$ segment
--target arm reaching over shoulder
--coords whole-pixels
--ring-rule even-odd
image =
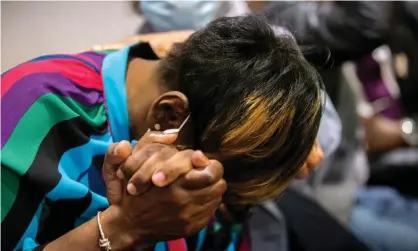
[[[122,48],[130,44],[137,42],[142,42],[149,43],[153,49],[156,54],[160,57],[164,57],[170,49],[172,45],[176,43],[180,43],[186,40],[194,31],[190,31],[186,30],[187,31],[173,31],[160,33],[156,33],[137,35],[120,42],[101,45],[98,45],[91,48],[91,50],[96,51],[117,50]]]

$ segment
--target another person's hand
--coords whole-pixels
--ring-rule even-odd
[[[399,121],[391,120],[381,116],[375,116],[370,118],[361,118],[365,129],[365,135],[367,150],[370,152],[379,152],[391,150],[405,145],[405,143],[402,136],[402,132]]]
[[[131,37],[121,42],[94,46],[90,49],[94,51],[111,50],[118,50],[126,46],[136,42],[145,42],[150,44],[156,54],[160,57],[164,57],[171,48],[173,44],[178,43],[184,42],[194,31],[188,30],[183,31],[174,31],[158,33],[143,34]]]
[[[180,43],[184,42],[194,31],[190,30],[185,30],[187,31],[174,31],[163,33],[154,34],[150,34],[150,35],[154,36],[149,38],[149,42],[154,51],[157,55],[159,57],[165,57],[168,52],[169,52],[173,45],[173,44]],[[139,35],[135,38],[135,37],[131,39],[144,39]],[[142,41],[144,40],[140,40],[138,41]]]

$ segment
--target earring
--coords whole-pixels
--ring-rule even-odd
[[[155,124],[154,126],[155,130],[159,131],[161,128],[160,124]]]

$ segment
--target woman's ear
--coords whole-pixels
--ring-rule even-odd
[[[161,131],[169,129],[177,129],[182,124],[189,114],[189,106],[187,97],[183,93],[176,91],[171,91],[163,94],[155,100],[151,106],[147,116],[147,121],[150,126],[151,130],[156,130]]]

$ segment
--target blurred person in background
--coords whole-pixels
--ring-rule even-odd
[[[418,113],[418,105],[415,98],[418,94],[418,73],[412,70],[418,65],[418,50],[416,45],[418,40],[418,21],[417,17],[418,7],[417,2],[367,2],[363,1],[353,2],[297,2],[288,1],[269,3],[259,14],[265,15],[270,23],[280,24],[295,32],[296,40],[302,45],[311,45],[326,46],[331,51],[333,68],[348,60],[359,61],[366,56],[371,54],[377,47],[387,44],[397,60],[397,80],[399,81],[401,110],[404,117],[393,122],[387,121],[383,118],[377,117],[366,119],[366,137],[369,143],[369,150],[373,152],[380,151],[386,151],[409,145],[414,146],[418,145],[417,130],[415,125],[412,133],[406,133],[401,126],[401,119],[407,119],[416,123],[415,118]]]
[[[195,30],[203,27],[215,18],[227,16],[237,16],[251,13],[246,0],[234,1],[182,1],[170,0],[168,1],[140,1],[134,2],[134,7],[145,17],[145,22],[139,32],[140,34],[156,32],[160,32],[182,30]]]
[[[228,221],[228,213],[237,216],[250,206],[276,196],[296,177],[305,177],[322,158],[323,153],[316,139],[323,108],[323,98],[321,80],[312,66],[306,61],[294,40],[285,34],[277,36],[266,22],[252,16],[217,19],[205,28],[196,32],[183,43],[176,45],[165,58],[160,60],[148,44],[136,43],[109,54],[87,52],[74,55],[57,55],[43,56],[18,66],[3,74],[2,116],[13,115],[14,119],[2,119],[2,171],[2,229],[2,249],[87,250],[112,249],[116,250],[183,237],[206,225],[225,188],[225,184],[221,177],[222,167],[215,159],[222,161],[228,188],[219,218]],[[186,250],[186,243],[181,239],[177,241],[157,244],[157,250]],[[216,165],[218,171],[206,182],[201,182],[203,173],[211,172],[204,168]],[[233,237],[228,245],[233,249],[243,245],[239,239]],[[28,106],[15,110],[22,96],[27,96]],[[167,165],[167,156],[177,157],[171,164],[186,163],[183,167]],[[212,250],[216,242],[203,243],[203,249]],[[133,150],[127,141],[141,138]],[[153,184],[167,188],[142,187],[152,179]],[[239,225],[231,230],[235,237],[242,229]],[[207,233],[218,231],[214,221]],[[164,133],[146,133],[149,128]],[[123,178],[128,178],[129,183],[121,187]],[[189,174],[201,166],[200,174]],[[181,149],[201,149],[204,153]],[[178,137],[171,136],[182,128]],[[150,152],[159,157],[150,158]],[[107,152],[103,165],[103,155]]]
[[[417,199],[418,191],[415,181],[418,170],[418,135],[417,122],[418,72],[413,70],[418,67],[418,4],[414,2],[305,2],[287,1],[285,2],[270,2],[261,12],[272,23],[281,24],[293,31],[299,44],[326,46],[331,52],[334,69],[349,60],[357,64],[353,72],[358,78],[366,106],[359,106],[355,99],[351,106],[360,116],[365,129],[365,139],[371,167],[371,173],[367,183],[370,186],[360,190],[356,197],[357,203],[351,216],[351,228],[372,247],[377,250],[418,250]],[[385,67],[374,50],[383,45],[387,45],[394,55],[392,68]],[[399,96],[394,96],[388,83],[393,81],[387,78],[389,71],[395,71],[399,90]],[[328,90],[334,90],[338,79],[334,78],[330,81],[324,80]],[[358,169],[358,163],[347,158],[339,164],[349,163],[352,169]],[[343,131],[348,131],[347,127],[352,127],[342,114]],[[347,92],[340,98],[348,99]],[[354,98],[358,99],[357,91]],[[336,101],[338,104],[345,100]],[[349,140],[344,138],[343,143]],[[363,169],[368,167],[364,164]]]

